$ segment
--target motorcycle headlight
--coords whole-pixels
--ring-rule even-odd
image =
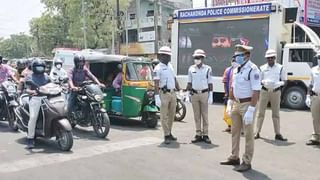
[[[95,100],[99,102],[102,101],[103,97],[104,96],[99,95],[95,95],[94,98]]]

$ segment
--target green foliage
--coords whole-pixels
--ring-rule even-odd
[[[19,58],[28,57],[32,52],[32,37],[24,34],[18,34],[16,35],[11,35],[10,38],[4,39],[0,39],[0,53],[3,57],[10,58]]]

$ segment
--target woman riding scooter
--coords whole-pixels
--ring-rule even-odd
[[[29,106],[30,110],[30,118],[28,124],[27,145],[27,149],[31,149],[34,148],[35,144],[34,140],[36,124],[38,118],[39,112],[41,105],[41,101],[43,97],[39,96],[38,95],[36,89],[41,86],[48,84],[50,82],[50,78],[45,74],[45,63],[41,60],[35,60],[32,64],[32,72],[34,73],[26,77],[26,82],[32,82],[25,85],[27,86],[26,91],[30,96]]]

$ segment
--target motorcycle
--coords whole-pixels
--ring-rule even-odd
[[[80,86],[79,90],[74,92],[78,94],[76,96],[76,101],[74,109],[70,114],[70,121],[73,127],[79,125],[82,127],[86,127],[93,126],[94,131],[99,138],[104,138],[108,135],[110,128],[110,122],[109,117],[102,105],[105,96],[99,86],[91,81],[84,81]]]
[[[40,110],[36,126],[35,137],[43,137],[49,139],[55,136],[59,147],[63,151],[69,151],[73,145],[73,141],[72,128],[70,123],[67,119],[67,113],[65,105],[65,100],[61,92],[62,92],[61,88],[57,85],[52,83],[48,83],[47,85],[37,88],[37,94],[42,97]],[[19,99],[19,106],[15,110],[15,114],[17,118],[17,127],[24,132],[28,132],[29,110],[29,105],[28,101],[29,95],[23,94]],[[29,84],[33,82],[25,82]]]
[[[177,98],[176,101],[176,110],[175,119],[173,120],[177,121],[181,121],[185,118],[186,114],[186,106],[184,102],[183,101],[183,95],[180,94],[182,93],[176,93]]]
[[[18,106],[17,97],[18,97],[17,92],[17,85],[13,82],[9,80],[4,82],[3,82],[0,88],[0,100],[1,104],[0,109],[0,120],[4,121],[8,121],[9,126],[12,130],[17,131],[18,129],[15,122],[16,122],[14,111],[14,108]]]

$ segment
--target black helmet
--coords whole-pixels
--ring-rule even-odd
[[[45,72],[45,68],[46,66],[44,61],[37,59],[38,60],[34,60],[32,64],[32,69],[33,73],[38,74],[43,74]]]
[[[3,58],[0,54],[0,64],[2,64],[3,60]]]
[[[82,69],[83,68],[85,64],[85,60],[84,56],[80,55],[75,55],[74,58],[74,64],[77,69]]]
[[[157,59],[153,59],[152,61],[152,65],[155,66],[159,64],[161,62]]]
[[[20,60],[17,60],[16,65],[17,69],[25,69],[26,65],[26,61],[22,59],[18,59]]]
[[[27,59],[25,62],[25,66],[30,70],[32,70],[32,62],[35,60],[31,59]]]

